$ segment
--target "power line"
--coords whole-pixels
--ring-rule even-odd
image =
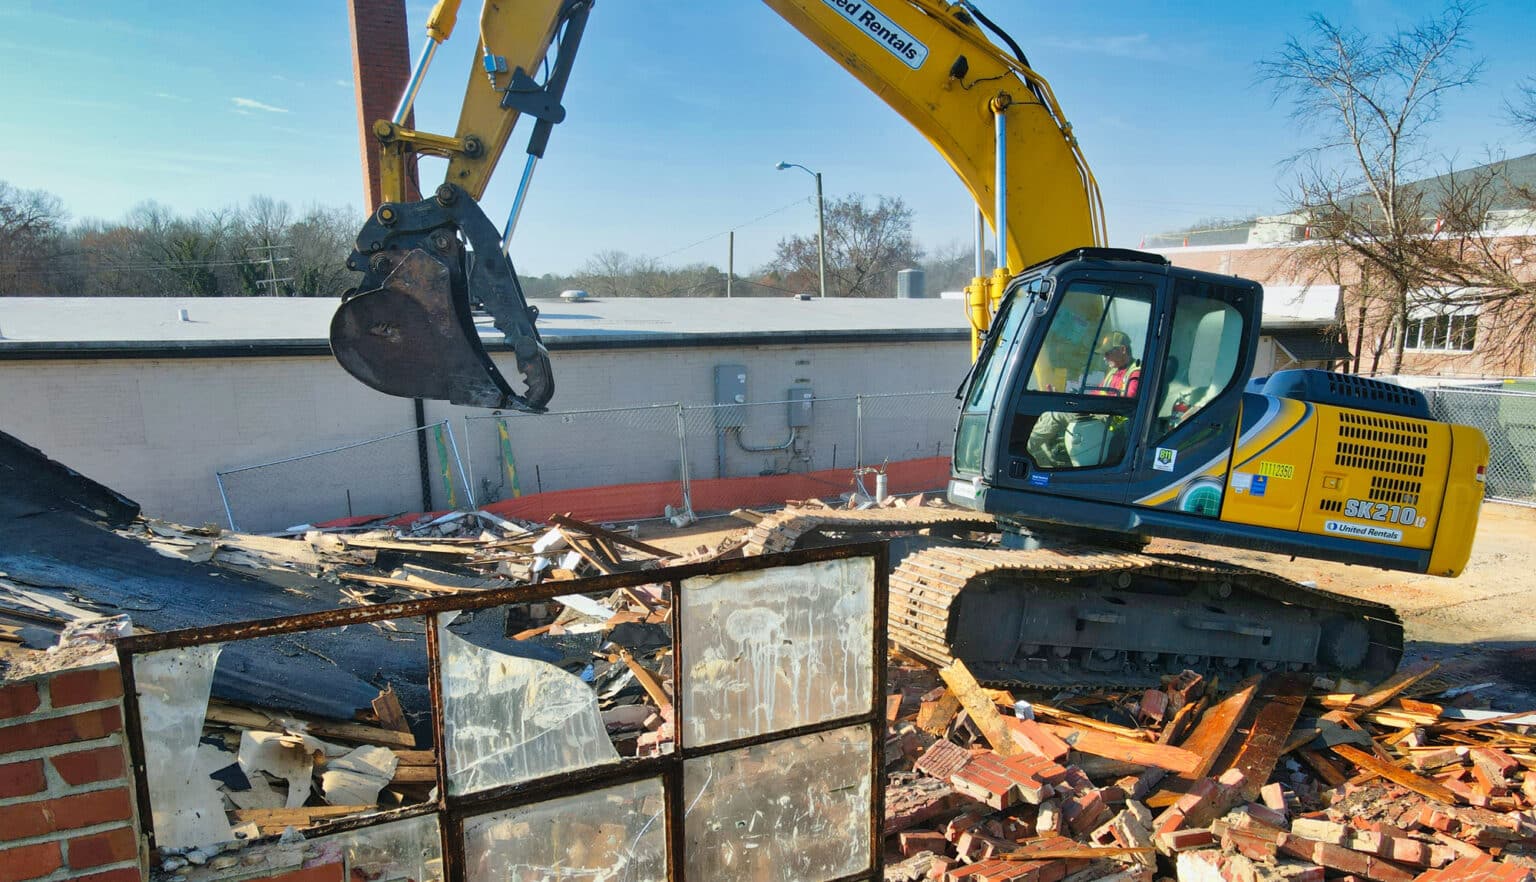
[[[678,253],[688,250],[725,235],[736,229],[751,225],[803,203],[809,203],[813,197],[807,196],[793,201],[763,214],[746,222],[727,228],[686,245],[660,255],[655,260],[661,260]]]

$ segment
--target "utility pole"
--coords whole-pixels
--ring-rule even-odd
[[[268,279],[256,279],[256,284],[261,287],[271,286],[268,293],[275,296],[278,292],[278,284],[294,281],[292,277],[277,278],[275,264],[288,262],[292,259],[286,256],[277,257],[275,253],[278,249],[289,249],[289,245],[280,245],[268,244],[263,246],[252,246],[247,248],[248,252],[265,251],[265,258],[258,261],[266,263],[268,270]]]
[[[734,230],[728,232],[728,266],[726,282],[726,298],[732,297],[732,284],[734,273]]]

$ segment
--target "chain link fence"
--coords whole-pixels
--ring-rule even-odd
[[[1439,420],[1473,426],[1483,431],[1490,447],[1490,459],[1486,475],[1486,497],[1490,500],[1536,507],[1536,392],[1506,387],[1464,386],[1445,386],[1425,389],[1432,414]]]
[[[680,509],[690,506],[690,481],[812,473],[950,454],[957,404],[950,392],[924,392],[710,405],[659,404],[633,408],[556,412],[541,415],[501,414],[465,416],[466,456],[476,494],[482,504],[533,493],[614,485],[676,482],[672,505]],[[829,494],[847,489],[843,482],[827,488]]]
[[[305,523],[321,523],[345,517],[376,516],[471,507],[476,503],[451,426],[447,421],[273,461],[216,472],[216,477],[231,529],[249,532],[274,532]]]
[[[537,414],[515,413],[465,416],[466,453],[474,487],[482,504],[535,493],[619,484],[676,482],[676,502],[683,502],[679,436],[680,413],[677,404],[654,404],[627,408],[580,410]]]

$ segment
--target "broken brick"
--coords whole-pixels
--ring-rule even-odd
[[[947,782],[970,762],[972,757],[971,752],[945,739],[940,739],[932,744],[914,764],[913,770],[921,774]]]

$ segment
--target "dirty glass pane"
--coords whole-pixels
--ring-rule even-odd
[[[667,878],[664,791],[659,779],[649,779],[600,790],[567,796],[467,819],[464,824],[466,879],[475,882],[662,882]],[[718,876],[702,876],[698,879],[725,878]]]
[[[871,746],[868,727],[858,726],[741,749],[687,761],[684,768],[686,856],[687,878],[763,882],[810,882],[836,878],[869,868],[872,797]]]
[[[682,685],[682,724],[689,745],[706,745],[871,712],[874,562],[862,557],[684,580],[681,591],[683,634],[679,673]]]
[[[580,677],[548,662],[493,650],[473,643],[450,630],[455,615],[442,615],[439,621],[446,759],[450,794],[458,795],[531,780],[561,772],[619,761],[619,755],[609,738],[595,691]]]
[[[444,878],[439,820],[435,813],[315,838],[309,841],[325,850],[334,848],[344,857],[354,879],[385,880],[414,880],[418,882],[441,882]]]
[[[199,748],[214,674],[222,646],[213,644],[137,655],[133,659],[148,785],[157,845],[162,848],[191,847],[234,839],[225,815],[223,801]]]

